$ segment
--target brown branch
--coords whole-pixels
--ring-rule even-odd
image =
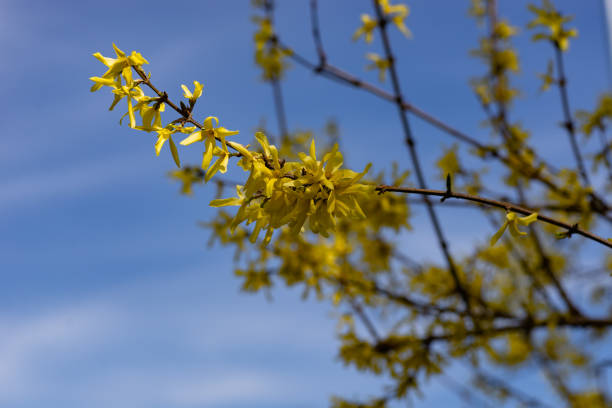
[[[577,139],[575,125],[569,106],[569,100],[567,88],[567,80],[564,67],[562,51],[557,42],[553,42],[555,53],[556,67],[559,77],[556,82],[559,89],[562,102],[563,112],[565,121],[564,126],[567,131],[573,153],[582,179],[587,186],[591,185],[588,174],[577,143]]]
[[[361,89],[382,99],[394,103],[398,103],[394,95],[381,88],[360,79],[337,67],[326,62],[322,64],[315,64],[294,51],[290,56],[292,60],[317,74],[339,83]],[[469,145],[488,156],[498,160],[511,169],[515,165],[510,158],[502,153],[494,146],[484,144],[412,104],[402,100],[401,105],[402,109],[413,114],[433,126],[446,133],[452,137]],[[518,170],[526,177],[537,181],[557,193],[565,197],[569,197],[569,192],[556,184],[543,174],[541,170],[532,166],[522,166]],[[593,193],[592,197],[594,202],[591,208],[609,222],[612,222],[612,217],[607,214],[611,208],[597,195]],[[285,49],[289,48],[283,45]],[[549,168],[553,167],[545,165]]]
[[[602,148],[599,152],[594,155],[596,156],[601,155],[603,159],[605,167],[607,168],[608,172],[609,179],[612,180],[612,161],[609,154],[612,149],[612,143],[608,142],[604,129],[599,129],[598,133],[600,141]]]
[[[558,327],[562,327],[588,329],[597,329],[608,328],[612,326],[612,319],[585,318],[581,317],[564,317],[560,316],[552,319],[547,319],[536,321],[529,319],[522,320],[517,323],[485,328],[478,328],[461,333],[452,333],[436,335],[432,335],[417,339],[416,341],[427,343],[431,343],[441,341],[456,340],[460,334],[464,338],[475,336],[497,336],[516,331],[528,332],[535,329],[546,328],[553,323]],[[415,342],[413,338],[407,342]]]
[[[363,309],[355,300],[351,299],[349,302],[354,312],[360,319],[370,334],[374,341],[378,343],[380,341],[380,337],[375,327]]]
[[[461,193],[457,193],[450,191],[417,188],[399,187],[381,185],[376,187],[376,191],[380,193],[388,192],[395,192],[411,194],[418,194],[428,196],[436,196],[440,197],[461,199],[479,203],[485,205],[499,208],[518,213],[527,216],[535,212],[526,208],[507,202],[499,201],[478,196]],[[612,242],[582,229],[578,227],[578,224],[571,225],[560,221],[550,217],[538,214],[537,220],[565,229],[568,234],[577,234],[599,243],[607,247],[612,248]]]
[[[404,135],[405,140],[417,179],[421,188],[427,188],[424,175],[422,169],[412,133],[403,104],[404,99],[399,82],[395,61],[386,29],[388,22],[382,10],[378,0],[373,0],[373,6],[375,10],[378,22],[378,26],[382,39],[386,59],[389,61],[389,71],[394,92],[394,100],[397,107]],[[457,292],[462,299],[469,314],[471,309],[469,296],[466,290],[460,281],[458,272],[440,223],[437,214],[426,195],[424,195],[423,200],[427,208],[428,214],[437,238],[439,246],[444,256],[454,283]]]
[[[289,133],[288,128],[285,107],[283,100],[282,91],[280,84],[280,78],[274,76],[270,81],[273,91],[274,102],[280,135],[281,137],[280,141],[284,140],[289,137]],[[264,2],[264,7],[267,19],[268,19],[272,25],[274,21],[274,5],[272,0],[268,0]],[[276,35],[273,35],[269,40],[273,47],[279,47]]]
[[[200,129],[204,129],[203,125],[191,117],[191,110],[186,110],[181,108],[171,101],[165,91],[160,91],[157,87],[153,85],[149,78],[146,74],[140,67],[136,66],[132,66],[141,79],[143,84],[147,85],[151,90],[157,94],[160,99],[174,110],[181,115],[183,123],[190,123]],[[229,141],[224,141],[228,146],[237,151],[239,151],[235,147],[233,142]],[[238,153],[236,154],[232,154],[232,156],[242,156]],[[219,142],[223,141],[219,138],[215,137]]]
[[[326,61],[327,59],[324,50],[320,32],[320,28],[318,16],[318,0],[311,0],[310,5],[311,25],[313,38],[315,43],[315,47],[317,51],[320,66],[322,67],[326,65]]]
[[[475,380],[497,389],[503,390],[510,397],[526,407],[540,407],[545,408],[550,406],[545,404],[534,397],[525,393],[519,388],[514,387],[504,380],[500,378],[496,377],[489,373],[485,373],[484,371],[475,369]]]
[[[273,89],[274,102],[279,129],[281,135],[280,142],[288,138],[289,136],[286,113],[284,104],[280,82],[278,79],[274,79],[270,82]]]
[[[494,103],[497,108],[497,114],[494,114],[488,104],[482,104],[484,110],[488,117],[492,127],[498,130],[504,140],[508,150],[512,155],[518,158],[523,162],[520,150],[522,146],[518,143],[512,131],[508,121],[508,109],[507,102],[497,98]],[[497,0],[487,0],[487,11],[489,30],[489,38],[492,50],[491,55],[489,80],[492,84],[493,89],[497,88],[503,79],[507,82],[508,75],[506,71],[496,66],[496,57],[500,51],[498,45],[500,38],[496,33],[496,29],[498,20],[497,11]],[[563,300],[571,313],[577,315],[581,315],[581,313],[571,300],[560,281],[555,275],[550,258],[541,242],[538,232],[533,226],[529,226],[530,233],[529,237],[533,243],[540,259],[539,263]],[[516,188],[519,198],[522,203],[528,203],[524,193],[523,182],[519,179],[517,182]]]

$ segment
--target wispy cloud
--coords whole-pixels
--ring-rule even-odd
[[[167,385],[163,396],[167,403],[176,406],[217,406],[221,404],[233,404],[242,403],[252,404],[257,402],[264,403],[277,403],[281,402],[290,403],[300,394],[298,384],[293,383],[279,374],[273,375],[269,373],[260,371],[241,371],[230,371],[218,373],[200,378],[186,378],[179,381],[175,381]]]
[[[40,369],[52,362],[54,357],[60,355],[65,359],[72,359],[80,352],[95,349],[103,337],[112,327],[114,313],[112,309],[101,305],[87,304],[60,308],[35,316],[19,318],[15,316],[0,318],[0,362],[0,402],[20,398],[31,393],[36,389],[45,388],[37,374]]]
[[[235,293],[239,300],[211,294],[222,290],[205,284],[215,277],[204,276],[200,265],[150,282],[127,285],[66,306],[52,306],[38,314],[0,316],[0,401],[8,405],[19,402],[32,407],[52,405],[138,407],[166,406],[181,407],[214,407],[222,405],[247,406],[265,406],[273,403],[286,406],[297,406],[294,401],[321,401],[327,395],[311,395],[305,385],[328,376],[330,385],[334,372],[321,373],[307,366],[318,360],[333,366],[334,349],[329,328],[321,326],[321,316],[312,316],[313,309],[285,308]],[[302,370],[296,370],[290,361],[303,361],[306,355],[309,361]],[[263,358],[269,361],[269,366],[257,363]],[[279,349],[288,360],[284,362],[279,356]],[[234,303],[233,307],[227,305],[228,300]],[[156,357],[140,359],[148,355]]]
[[[112,186],[111,182],[120,180],[125,177],[126,171],[129,169],[131,175],[145,173],[148,169],[142,165],[144,158],[142,153],[136,154],[123,154],[119,156],[104,157],[88,162],[76,163],[66,167],[50,171],[40,169],[38,173],[34,173],[20,178],[0,181],[0,189],[2,193],[0,197],[0,210],[5,211],[25,203],[35,203],[41,200],[60,198],[65,199],[67,195],[83,194],[101,186]]]

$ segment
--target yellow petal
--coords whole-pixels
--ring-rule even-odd
[[[313,137],[310,147],[309,152],[311,157],[316,161],[316,151],[314,138]]]
[[[161,150],[164,144],[167,139],[161,135],[159,135],[158,139],[155,144],[155,147],[156,155],[159,156]]]
[[[116,59],[102,56],[101,53],[97,52],[98,53],[94,53],[93,56],[104,64],[108,67],[111,67],[116,61]]]
[[[203,128],[206,130],[210,130],[218,126],[218,118],[213,116],[210,116],[206,118],[203,123]],[[213,125],[213,120],[215,121],[215,125]]]
[[[242,145],[238,143],[233,142],[229,145],[233,148],[241,154],[242,154],[242,156],[249,159],[250,161],[253,158],[251,153]]]
[[[126,57],[126,54],[121,50],[113,43],[113,45],[112,43],[115,52],[117,56],[117,57],[124,58]]]
[[[528,216],[520,218],[518,218],[518,222],[522,225],[527,226],[536,221],[537,221],[538,214],[536,211]]]
[[[190,135],[186,138],[181,141],[180,144],[185,146],[203,140],[203,131],[199,130]]]
[[[169,141],[170,147],[171,152],[176,165],[180,168],[180,160],[178,154],[178,152],[176,146],[171,137],[169,137]]]
[[[263,132],[256,132],[255,136],[258,141],[263,149],[264,151],[264,155],[267,157],[271,156],[270,155],[270,151],[269,144],[268,140],[266,136]]]
[[[194,99],[198,99],[202,94],[203,85],[197,81],[193,81],[195,89],[194,90],[192,98]]]
[[[239,131],[232,131],[227,129],[223,127],[219,127],[215,129],[219,137],[223,137],[230,136],[234,135],[239,134]]]
[[[205,175],[205,182],[208,182],[220,169],[224,160],[225,162],[227,158],[227,154],[223,156],[219,157],[216,161],[207,171]]]
[[[186,85],[182,84],[181,87],[182,88],[184,93],[184,97],[189,99],[193,97],[193,95],[189,89],[188,89]]]
[[[207,170],[209,166],[212,159],[214,147],[214,142],[210,141],[210,139],[206,139],[205,142],[205,149],[206,149],[203,155],[202,168],[203,170]]]
[[[212,207],[233,206],[241,205],[243,200],[239,198],[227,198],[225,199],[216,199],[211,201],[209,205]]]
[[[128,112],[130,120],[130,127],[133,128],[136,126],[135,116],[134,115],[132,103],[132,99],[128,93],[127,99],[128,101]]]
[[[503,234],[507,227],[510,221],[506,220],[500,229],[494,234],[490,240],[490,244],[491,246],[495,245],[495,244]]]

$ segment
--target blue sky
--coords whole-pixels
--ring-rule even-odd
[[[298,291],[276,287],[273,301],[239,292],[239,282],[232,274],[231,252],[218,247],[207,248],[208,233],[196,224],[214,214],[207,206],[214,188],[198,189],[194,197],[183,197],[165,174],[174,167],[167,150],[155,158],[152,137],[117,124],[122,108],[108,113],[111,97],[107,92],[89,93],[89,76],[100,75],[105,68],[91,56],[95,51],[111,57],[113,41],[125,51],[138,50],[149,60],[153,79],[175,99],[181,96],[180,84],[199,80],[205,87],[197,114],[219,116],[222,126],[239,130],[246,143],[263,118],[276,131],[271,88],[260,81],[253,60],[251,13],[248,0],[95,2],[6,0],[0,3],[0,45],[6,58],[0,66],[4,139],[0,155],[0,362],[0,405],[4,407],[324,407],[332,393],[348,396],[366,396],[379,390],[381,381],[345,368],[336,359],[334,310],[313,300],[301,301]],[[410,41],[393,32],[404,90],[412,103],[485,141],[488,133],[478,126],[483,117],[467,80],[483,71],[480,62],[468,57],[479,33],[467,16],[468,1],[412,1],[407,24],[415,36]],[[393,159],[408,166],[396,111],[389,105],[355,89],[346,88],[294,66],[283,85],[290,128],[321,130],[329,118],[337,119],[350,166],[361,169],[368,161],[381,170]],[[610,87],[601,2],[556,1],[562,10],[573,14],[581,35],[572,42],[567,65],[573,109],[592,107],[598,95]],[[531,44],[524,29],[516,42],[524,62],[516,84],[526,92],[513,114],[532,130],[534,143],[551,162],[569,160],[566,136],[556,124],[562,118],[556,93],[538,94],[536,73],[544,71],[551,50],[543,43]],[[375,83],[377,73],[364,71],[366,52],[381,50],[377,39],[371,46],[349,40],[363,12],[371,13],[370,1],[321,1],[321,24],[331,62]],[[306,0],[279,0],[278,29],[284,41],[314,60]],[[473,212],[441,212],[457,254],[487,239],[492,229]],[[412,223],[418,233],[402,238],[407,252],[423,260],[439,256],[423,211],[417,208]],[[419,150],[430,173],[442,147],[452,145],[452,140],[419,120],[412,119]],[[414,406],[435,407],[453,400],[444,381],[432,381]],[[500,1],[501,13],[521,28],[528,21],[524,1]],[[198,163],[197,154],[182,153],[184,162]],[[442,183],[432,175],[430,183]]]

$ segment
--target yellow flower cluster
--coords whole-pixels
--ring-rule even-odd
[[[472,51],[471,54],[482,59],[488,66],[489,72],[485,75],[472,81],[472,85],[476,94],[485,106],[493,102],[497,103],[508,104],[518,95],[518,91],[510,86],[510,81],[508,75],[511,72],[515,73],[519,71],[519,61],[516,52],[509,42],[516,35],[517,29],[503,20],[496,23],[491,36],[482,37],[480,41],[480,47]]]
[[[281,78],[289,65],[285,58],[292,55],[292,51],[286,48],[280,47],[278,43],[274,32],[274,28],[270,19],[266,18],[257,17],[253,19],[259,26],[258,31],[254,34],[255,50],[255,63],[263,69],[262,75],[263,81],[277,80]]]
[[[532,4],[528,5],[528,9],[535,14],[535,18],[528,24],[528,28],[542,27],[548,29],[548,33],[544,32],[540,32],[533,35],[532,39],[535,41],[544,40],[549,40],[562,51],[566,51],[569,46],[569,39],[577,36],[578,32],[575,28],[568,29],[563,25],[574,18],[571,16],[563,16],[554,6],[549,0],[542,0],[542,7],[538,7]]]
[[[264,243],[269,242],[275,229],[288,225],[294,235],[299,233],[307,222],[310,230],[327,237],[336,226],[338,219],[358,219],[366,217],[357,200],[361,195],[374,192],[374,186],[359,182],[369,169],[370,164],[360,173],[342,168],[343,158],[336,145],[318,161],[313,138],[309,154],[299,153],[299,161],[291,162],[281,159],[276,146],[269,144],[267,137],[261,131],[255,134],[262,151],[252,151],[239,143],[226,141],[226,137],[239,133],[220,126],[218,117],[208,116],[201,125],[192,118],[192,110],[197,100],[202,94],[203,85],[194,80],[194,92],[182,84],[184,96],[189,102],[189,107],[181,102],[180,108],[168,101],[166,93],[159,92],[150,82],[150,75],[146,75],[141,67],[146,61],[139,53],[133,52],[129,57],[115,46],[116,59],[103,57],[98,53],[93,55],[110,68],[103,76],[90,78],[94,83],[93,92],[104,86],[110,87],[115,97],[111,109],[123,98],[127,98],[130,127],[147,132],[155,132],[158,137],[154,148],[158,156],[163,145],[168,141],[175,163],[180,167],[178,150],[171,136],[176,133],[189,134],[180,144],[185,147],[203,141],[204,149],[201,170],[189,167],[176,171],[171,175],[183,182],[182,192],[191,194],[191,185],[204,179],[207,183],[217,172],[226,173],[230,157],[239,157],[238,166],[250,173],[244,186],[237,186],[237,198],[212,200],[211,207],[234,205],[241,206],[231,224],[232,231],[241,223],[256,223],[250,240],[255,242],[262,228],[267,231]],[[183,116],[166,125],[162,124],[161,114],[166,102]],[[157,93],[157,97],[147,97],[141,88],[142,83],[147,85]],[[136,125],[135,113],[140,113],[143,125]],[[141,77],[134,81],[132,69]],[[184,126],[189,122],[195,126]],[[213,164],[213,156],[218,157]],[[229,147],[235,151],[230,154]]]
[[[253,243],[262,229],[267,230],[264,242],[269,242],[274,230],[288,224],[294,234],[299,233],[307,220],[311,231],[326,236],[336,227],[336,218],[366,218],[356,198],[363,194],[373,192],[374,187],[359,182],[369,169],[369,164],[361,174],[347,169],[340,169],[343,163],[343,158],[336,145],[331,151],[323,156],[322,160],[317,160],[314,140],[312,141],[309,155],[300,152],[300,162],[285,162],[279,159],[276,146],[270,145],[265,135],[259,131],[256,136],[263,153],[254,153],[245,151],[238,165],[251,174],[244,186],[237,186],[237,197],[212,201],[211,206],[216,207],[230,205],[240,206],[232,225],[232,229],[244,221],[248,224],[256,222],[251,239]]]
[[[590,136],[595,129],[601,130],[602,132],[606,129],[607,125],[612,119],[612,93],[606,93],[601,96],[596,107],[593,112],[589,112],[582,110],[577,112],[576,115],[581,124],[581,130],[586,136]]]
[[[391,5],[388,0],[377,0],[385,20],[393,23],[406,37],[410,37],[411,34],[404,22],[409,13],[409,8],[403,4]],[[362,35],[367,43],[372,43],[374,31],[381,22],[367,14],[361,14],[362,25],[354,32],[353,37],[354,42],[359,39]],[[384,82],[387,70],[391,67],[391,61],[387,58],[383,58],[375,53],[367,53],[366,58],[373,62],[365,67],[368,70],[379,70],[379,81]]]
[[[389,59],[380,57],[377,53],[368,53],[365,57],[373,62],[366,67],[367,70],[371,70],[378,69],[379,73],[379,80],[384,83],[387,69],[389,69],[391,63]]]
[[[528,234],[518,229],[518,225],[528,226],[529,225],[537,220],[538,214],[535,212],[528,216],[522,217],[517,217],[517,214],[513,212],[507,212],[505,221],[501,228],[493,235],[490,241],[490,245],[493,246],[502,236],[506,229],[509,229],[513,237],[517,238],[521,236],[527,235]]]
[[[408,38],[411,34],[404,22],[409,13],[409,8],[403,4],[399,4],[393,5],[389,3],[389,0],[377,0],[381,8],[383,15],[387,18]],[[358,40],[362,35],[367,43],[371,43],[373,39],[373,33],[376,27],[379,23],[376,19],[367,14],[361,14],[362,25],[355,32],[353,36],[353,40]]]

